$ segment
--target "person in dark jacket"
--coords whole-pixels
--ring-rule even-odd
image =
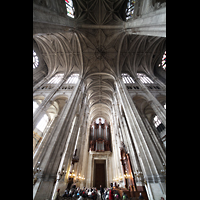
[[[144,198],[140,192],[139,195],[140,193],[139,199],[144,199]]]
[[[101,199],[103,199],[102,195],[104,194],[104,189],[100,184],[100,187]]]

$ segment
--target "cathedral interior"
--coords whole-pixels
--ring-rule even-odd
[[[74,184],[78,187],[95,187],[99,190],[99,185],[109,188],[111,183],[127,192],[133,198],[142,193],[146,200],[158,200],[162,197],[166,198],[166,0],[33,0],[33,200],[53,199],[53,195],[59,187],[61,194]]]

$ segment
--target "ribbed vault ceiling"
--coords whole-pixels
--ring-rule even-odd
[[[41,54],[48,67],[48,76],[51,76],[57,72],[62,72],[66,74],[77,73],[83,78],[86,84],[87,96],[89,101],[90,113],[90,118],[92,121],[99,117],[105,118],[108,122],[110,121],[112,101],[113,101],[114,83],[115,78],[119,76],[123,72],[130,72],[135,75],[138,72],[144,72],[147,74],[153,74],[154,66],[160,61],[165,48],[165,38],[161,37],[148,36],[129,34],[121,28],[116,28],[116,25],[123,25],[124,0],[115,1],[113,0],[95,0],[91,1],[85,0],[78,0],[74,5],[76,9],[76,19],[74,22],[78,28],[73,28],[63,33],[63,32],[40,34],[34,34],[33,37],[37,44]],[[110,25],[107,27],[102,27],[102,25]],[[87,25],[93,25],[89,26],[87,29]]]

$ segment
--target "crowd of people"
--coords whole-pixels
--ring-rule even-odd
[[[81,189],[80,187],[76,187],[76,185],[73,185],[71,189],[69,191],[66,187],[64,194],[60,194],[60,189],[58,189],[56,193],[55,192],[53,200],[67,199],[69,197],[73,197],[78,199],[76,200],[83,200],[86,198],[92,199],[93,200],[97,200],[98,191],[96,187],[88,188],[84,187]],[[118,191],[114,191],[112,187],[110,188],[103,188],[100,184],[100,188],[101,200],[114,200],[114,198],[118,199],[120,195],[119,195]]]
[[[76,187],[76,185],[73,185],[71,189],[70,190],[66,188],[64,194],[60,194],[60,189],[58,189],[54,196],[54,200],[59,200],[62,198],[59,197],[63,197],[62,199],[64,198],[65,200],[65,198],[67,199],[69,197],[73,197],[78,199],[76,200],[85,200],[83,199],[88,198],[93,200],[97,200],[97,189],[96,187],[90,188],[83,187],[82,190],[80,187]]]
[[[54,196],[53,200],[59,200],[66,199],[70,197],[73,197],[77,199],[78,200],[85,200],[86,198],[94,200],[97,200],[98,191],[96,187],[90,188],[83,187],[82,190],[80,187],[76,187],[76,185],[73,185],[71,189],[69,191],[66,187],[64,194],[60,194],[60,189],[58,189]],[[120,199],[124,200],[128,200],[127,194],[123,192],[122,194],[122,198],[120,198],[120,194],[119,194],[118,190],[114,190],[113,187],[109,188],[103,188],[100,184],[100,188],[101,200],[120,200]],[[140,199],[144,199],[144,198],[140,192],[139,200]],[[163,196],[162,198],[161,196],[161,200],[164,200]]]

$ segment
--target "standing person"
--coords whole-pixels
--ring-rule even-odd
[[[109,200],[114,200],[113,189],[111,188],[109,192]]]
[[[59,194],[60,189],[58,189],[55,193],[53,199],[54,200],[59,200],[60,198],[60,192]]]
[[[140,197],[139,195],[139,199],[144,199],[144,198],[141,193],[139,193]]]
[[[104,189],[100,184],[100,187],[101,199],[103,199],[102,195],[104,194]]]

